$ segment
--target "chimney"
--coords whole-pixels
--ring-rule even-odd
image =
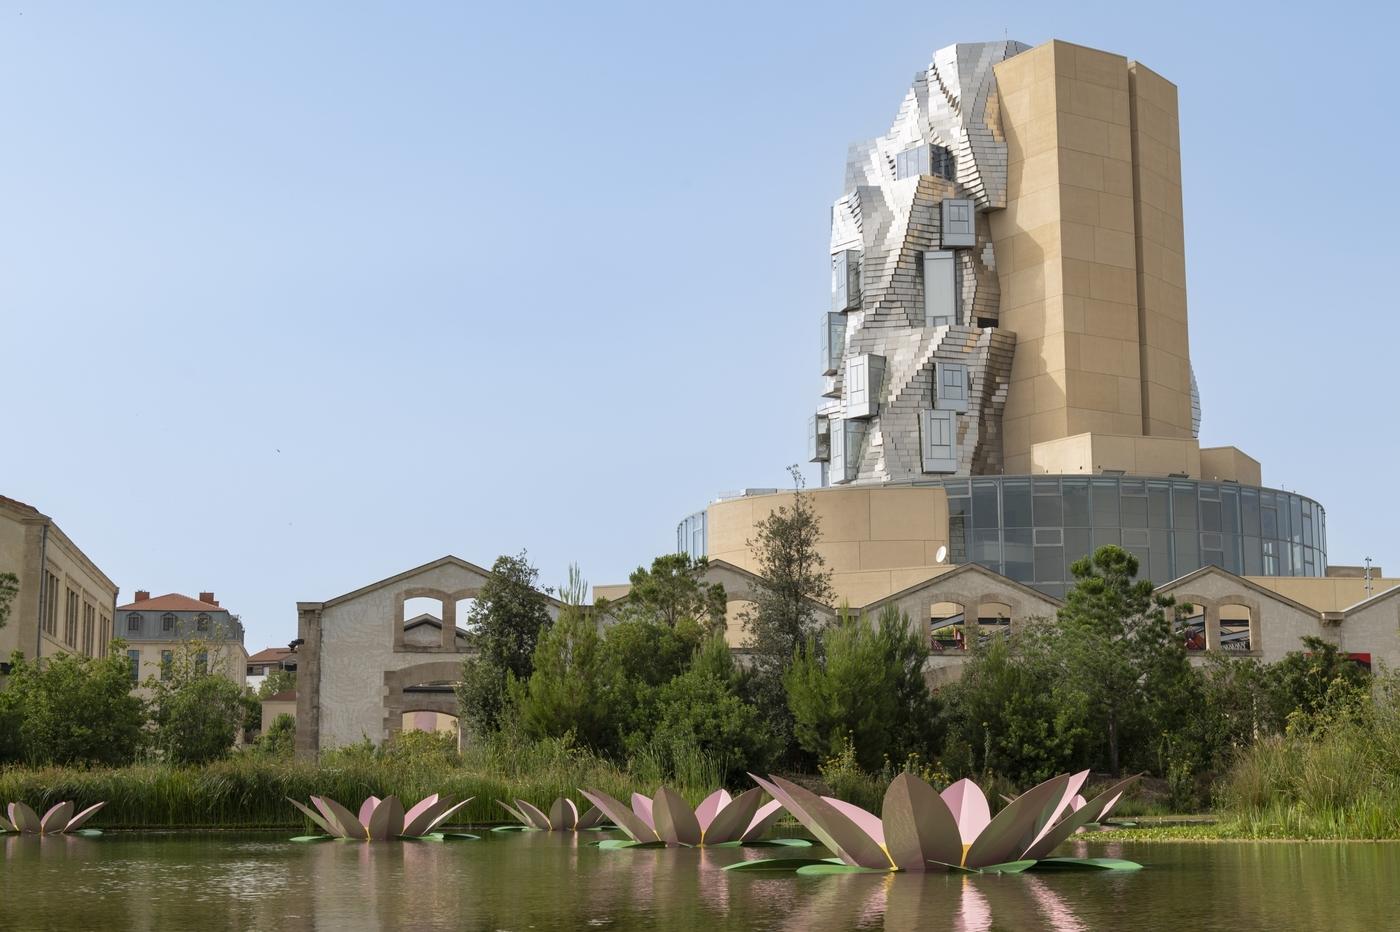
[[[217,606],[219,603],[215,600],[213,592],[199,592],[199,601],[211,604]]]
[[[149,600],[151,596],[150,591],[146,590],[137,590],[135,593],[135,601],[138,602]]]

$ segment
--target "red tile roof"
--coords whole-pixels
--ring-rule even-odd
[[[227,610],[220,606],[200,601],[178,593],[172,593],[126,604],[117,607],[116,611],[150,611],[154,612],[175,611],[217,612]]]
[[[289,648],[284,648],[268,647],[248,657],[248,664],[269,663],[279,662],[296,653]]]

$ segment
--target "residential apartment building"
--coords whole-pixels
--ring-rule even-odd
[[[18,591],[12,603],[8,623],[0,631],[0,671],[7,669],[11,654],[18,651],[28,658],[45,657],[60,653],[75,653],[91,656],[105,655],[113,634],[112,620],[119,588],[51,519],[32,506],[0,495],[0,573],[12,573],[18,578]]]
[[[189,647],[192,640],[202,642],[203,646],[197,660],[213,671],[222,673],[241,686],[245,685],[248,657],[244,643],[244,629],[239,619],[218,603],[213,592],[200,592],[197,598],[175,593],[152,597],[148,590],[135,592],[135,601],[116,608],[116,635],[125,641],[133,682],[139,682],[152,675],[164,675],[180,650]]]
[[[249,656],[246,665],[246,684],[250,690],[257,691],[271,673],[278,670],[296,671],[296,655],[294,649],[269,647]]]

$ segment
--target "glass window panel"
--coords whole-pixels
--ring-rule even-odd
[[[1061,546],[1063,543],[1063,531],[1059,528],[1041,528],[1034,531],[1034,543],[1038,546]]]
[[[1169,485],[1164,482],[1148,482],[1149,526],[1153,528],[1170,528],[1170,494]]]
[[[1224,542],[1224,568],[1230,572],[1239,575],[1242,571],[1240,552],[1240,535],[1226,532],[1223,536]]]
[[[1141,579],[1150,579],[1150,555],[1149,550],[1145,547],[1125,547],[1124,549],[1133,555],[1138,561],[1138,570],[1136,578]]]
[[[994,481],[974,481],[972,498],[973,502],[972,525],[975,529],[998,529],[1001,525],[998,501],[998,483]]]
[[[1032,532],[1031,528],[1009,528],[1004,531],[1004,561],[1005,575],[1019,582],[1029,582],[1033,580],[1034,564],[1033,559]]]
[[[1035,478],[1033,481],[1033,489],[1036,495],[1044,494],[1058,496],[1060,492],[1059,480],[1056,478]]]
[[[1173,529],[1194,530],[1197,526],[1197,509],[1196,490],[1193,485],[1182,483],[1173,484]]]
[[[1298,496],[1290,496],[1290,524],[1291,540],[1296,544],[1302,544],[1302,530],[1301,501]]]
[[[1218,500],[1213,501],[1203,499],[1200,503],[1200,511],[1201,529],[1205,531],[1218,532],[1222,530],[1222,503]]]
[[[949,516],[965,516],[970,513],[971,503],[970,497],[956,496],[951,496],[948,498]]]
[[[1033,502],[1033,514],[1035,527],[1060,527],[1063,523],[1063,513],[1062,500],[1057,487],[1054,494],[1035,494]]]
[[[960,480],[948,480],[944,481],[943,486],[949,496],[966,496],[970,495],[970,482],[965,479]]]
[[[1120,527],[1118,481],[1113,479],[1094,479],[1092,485],[1093,527],[1116,528]]]
[[[1176,578],[1171,569],[1172,550],[1169,531],[1153,529],[1149,532],[1150,540],[1150,559],[1151,565],[1149,577],[1155,582],[1161,584]]]
[[[1133,496],[1123,495],[1121,499],[1121,523],[1124,528],[1148,528],[1148,499],[1144,496]]]
[[[1222,551],[1212,550],[1203,550],[1201,555],[1202,561],[1202,566],[1210,565],[1224,568],[1224,557]]]
[[[1000,532],[995,530],[974,529],[972,533],[972,546],[971,561],[997,572],[1001,572],[1001,557]]]
[[[1064,522],[1065,527],[1086,527],[1090,526],[1089,515],[1089,504],[1088,481],[1080,479],[1064,479],[1063,484],[1063,500]]]
[[[1117,546],[1121,546],[1121,531],[1117,528],[1095,528],[1093,531],[1093,550],[1097,551],[1101,547],[1109,545]]]
[[[1247,536],[1242,539],[1244,575],[1249,576],[1264,575],[1263,566],[1262,548],[1260,539],[1252,536]]]
[[[1263,576],[1279,576],[1280,562],[1278,554],[1278,542],[1271,539],[1263,539],[1262,544]]]
[[[1203,483],[1199,485],[1199,497],[1201,501],[1219,501],[1220,497],[1220,486],[1208,483]]]
[[[1080,558],[1089,556],[1089,531],[1083,528],[1064,528],[1064,579],[1074,579],[1074,575],[1070,570],[1071,565]]]
[[[1256,489],[1241,489],[1240,499],[1241,503],[1242,530],[1245,535],[1256,537],[1260,536],[1260,516],[1259,495]]]
[[[1002,503],[1005,526],[1009,528],[1028,528],[1032,526],[1031,509],[1031,496],[1029,484],[1026,480],[1008,480],[1002,482]]]
[[[1192,572],[1200,567],[1199,550],[1197,535],[1195,531],[1175,531],[1173,535],[1174,569],[1178,577]]]
[[[1221,511],[1222,525],[1221,530],[1227,533],[1239,533],[1239,498],[1237,490],[1230,488],[1221,488]]]
[[[1040,582],[1053,582],[1068,578],[1064,575],[1066,569],[1064,548],[1057,546],[1034,547],[1034,563],[1035,581]]]
[[[966,518],[962,514],[955,516],[950,516],[949,522],[950,546],[950,562],[954,564],[968,563],[967,557],[968,553],[966,530]]]
[[[1275,539],[1279,536],[1278,532],[1277,515],[1275,509],[1271,506],[1261,508],[1261,536],[1270,539]]]

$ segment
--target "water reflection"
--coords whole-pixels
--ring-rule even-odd
[[[1400,865],[1400,846],[1383,844],[1184,844],[1114,845],[1075,842],[1066,853],[1128,857],[1149,866],[1132,875],[1086,872],[992,876],[937,874],[843,875],[811,878],[782,874],[737,874],[721,869],[737,860],[773,854],[738,849],[602,851],[587,844],[597,834],[521,833],[490,835],[480,842],[292,845],[279,835],[114,834],[99,838],[8,836],[0,840],[0,928],[197,929],[201,932],[253,928],[324,930],[415,929],[749,929],[818,932],[853,929],[990,931],[1004,929],[1051,929],[1072,932],[1113,928],[1230,930],[1290,928],[1384,928],[1393,925],[1391,890]]]

